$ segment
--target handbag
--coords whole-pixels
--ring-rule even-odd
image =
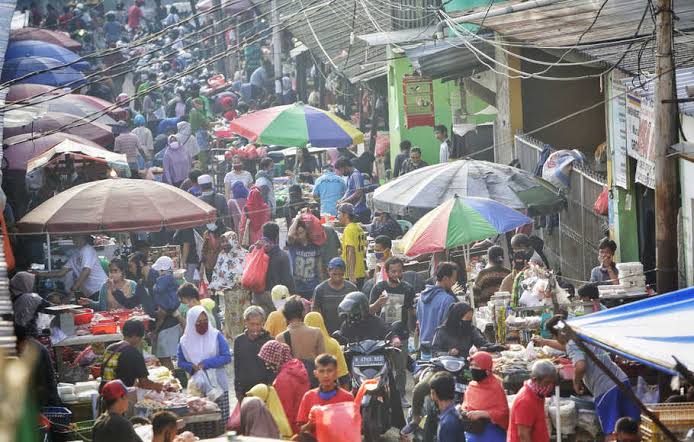
[[[198,291],[201,298],[209,298],[209,294],[208,290],[209,286],[209,279],[208,281],[205,265],[203,262],[200,269],[200,275],[201,277],[198,286]]]

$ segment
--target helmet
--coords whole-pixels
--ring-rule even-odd
[[[167,61],[164,61],[161,66],[161,70],[164,72],[169,72],[167,71],[171,70],[171,63]]]
[[[338,306],[338,314],[341,320],[344,321],[351,325],[358,324],[368,317],[369,305],[368,299],[364,293],[356,291],[348,294],[345,297]]]

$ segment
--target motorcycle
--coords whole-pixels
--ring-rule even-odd
[[[391,345],[389,339],[385,340],[367,340],[351,343],[347,343],[344,347],[344,354],[348,361],[353,392],[355,395],[362,385],[366,383],[364,396],[361,401],[360,408],[362,419],[362,433],[366,442],[374,442],[379,440],[380,436],[390,429],[392,412],[391,407],[391,394],[398,394],[397,391],[391,391],[392,362],[389,357],[391,353],[400,351],[400,349]]]

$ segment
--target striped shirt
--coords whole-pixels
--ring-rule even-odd
[[[130,132],[120,134],[116,137],[114,147],[114,152],[125,154],[127,158],[127,162],[130,164],[137,164],[137,157],[139,152],[140,144],[138,137],[134,134]]]

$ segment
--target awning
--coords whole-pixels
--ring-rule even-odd
[[[676,363],[673,357],[677,357],[690,371],[694,369],[694,293],[694,287],[654,297],[569,320],[568,323],[577,334],[589,342],[628,358],[672,374],[676,373],[674,369]]]
[[[482,56],[471,51],[466,45],[466,39],[460,38],[447,38],[442,40],[405,47],[405,54],[410,60],[415,70],[422,75],[437,79],[448,79],[469,76],[489,69],[480,62],[480,58],[488,64],[488,60]],[[494,55],[494,48],[490,45],[477,41],[467,42],[493,59]]]
[[[368,46],[373,46],[393,44],[400,44],[410,42],[419,42],[428,40],[432,40],[436,29],[436,25],[428,25],[428,26],[411,29],[407,29],[392,31],[371,33],[367,34],[359,35],[358,38],[366,42]]]

